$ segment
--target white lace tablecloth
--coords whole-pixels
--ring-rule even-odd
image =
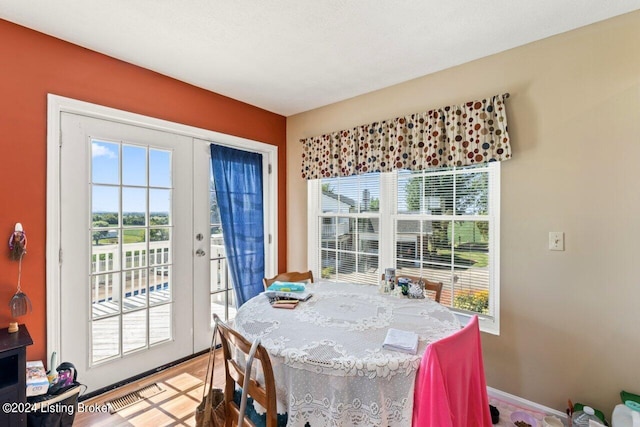
[[[277,385],[278,413],[288,413],[288,426],[304,426],[308,421],[312,427],[327,426],[391,426],[406,427],[411,425],[415,374],[427,345],[456,331],[461,327],[453,313],[443,306],[429,299],[414,299],[378,294],[376,286],[340,283],[322,282],[306,286],[314,296],[293,310],[272,308],[264,295],[258,295],[243,305],[236,314],[235,328],[249,339],[259,338],[270,354]],[[419,336],[418,354],[414,355],[381,349],[389,327],[416,332]]]

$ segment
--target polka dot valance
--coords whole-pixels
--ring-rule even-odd
[[[302,178],[309,179],[354,175],[372,172],[387,172],[397,169],[419,170],[436,167],[467,166],[474,164],[505,160],[511,157],[510,143],[507,128],[507,119],[504,101],[510,95],[504,94],[481,100],[468,102],[461,105],[453,105],[348,129],[301,140],[304,145],[302,157]]]

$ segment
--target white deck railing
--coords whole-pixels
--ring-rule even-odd
[[[92,287],[92,303],[96,303],[115,300],[145,294],[147,290],[147,282],[144,267],[150,267],[152,274],[148,281],[149,291],[166,290],[170,285],[166,279],[170,274],[171,264],[170,241],[149,242],[149,255],[147,259],[147,246],[145,242],[129,244],[125,245],[124,257],[119,264],[119,245],[108,245],[92,246],[93,254],[91,270],[94,276]],[[210,292],[214,292],[226,290],[230,283],[229,274],[224,246],[220,244],[211,244],[210,251],[211,264],[210,269]],[[120,270],[125,270],[124,275],[125,282],[122,287],[124,295],[120,295],[120,287],[116,282]]]
[[[93,247],[92,272],[96,275],[92,285],[92,305],[93,323],[92,362],[97,363],[118,356],[121,352],[132,351],[170,339],[172,335],[170,319],[172,295],[172,287],[169,281],[171,269],[170,242],[150,242],[148,261],[147,265],[146,243],[125,244],[125,258],[119,263],[119,245],[102,245]],[[233,291],[226,292],[231,285],[225,250],[220,239],[214,239],[211,245],[210,256],[210,311],[225,319],[234,319],[236,310],[233,300]],[[118,316],[123,310],[127,319],[126,336],[122,337],[121,346]],[[122,295],[117,281],[123,266],[125,271]],[[148,281],[148,292],[146,278],[147,266],[153,269]],[[149,331],[143,314],[148,307]],[[140,324],[135,323],[136,313],[141,313]]]

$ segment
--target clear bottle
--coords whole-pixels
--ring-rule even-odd
[[[577,411],[573,413],[572,418],[572,425],[575,427],[589,427],[589,421],[593,420],[601,424],[601,420],[595,415],[594,409],[588,406],[584,406],[582,411]]]
[[[389,292],[388,285],[386,280],[381,280],[378,287],[380,289],[378,289],[381,294],[388,294]]]

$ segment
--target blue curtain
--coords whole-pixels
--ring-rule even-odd
[[[263,207],[262,155],[212,144],[211,153],[214,182],[224,237],[225,249],[238,307],[251,298],[263,291],[262,280],[264,276],[264,232]]]

